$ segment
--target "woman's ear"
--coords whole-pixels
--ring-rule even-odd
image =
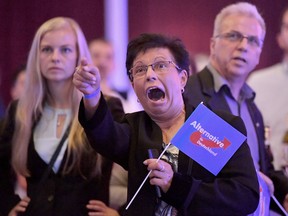
[[[182,70],[179,75],[181,76],[180,79],[182,89],[183,88],[185,87],[188,80],[188,72],[186,70]]]

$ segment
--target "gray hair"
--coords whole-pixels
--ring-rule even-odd
[[[220,33],[221,24],[226,17],[232,14],[237,14],[244,15],[255,18],[259,23],[262,28],[263,32],[263,33],[262,37],[263,41],[266,33],[266,27],[265,22],[263,18],[258,11],[255,5],[253,5],[247,2],[237,2],[239,3],[232,4],[227,6],[221,10],[215,18],[213,35],[214,37]]]

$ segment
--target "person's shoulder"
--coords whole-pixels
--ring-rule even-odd
[[[19,101],[17,98],[17,100],[13,100],[8,104],[7,109],[5,113],[5,117],[11,116],[10,117],[15,115],[18,105]]]
[[[221,118],[228,123],[233,127],[243,134],[246,135],[247,133],[245,125],[242,119],[238,116],[236,116],[226,111],[222,110],[213,110],[213,112]]]
[[[130,112],[132,113],[126,113],[126,118],[131,119],[146,118],[150,116],[143,110],[139,110],[141,111]]]
[[[108,95],[104,95],[104,98],[107,103],[109,108],[113,108],[117,107],[121,109],[122,109],[123,113],[124,113],[123,107],[122,103],[120,99],[116,97]]]
[[[121,103],[121,101],[118,97],[106,94],[103,94],[104,97],[106,101],[110,101],[115,102],[120,101]]]
[[[249,85],[251,83],[258,82],[262,80],[269,80],[270,78],[275,76],[275,73],[277,73],[277,71],[281,71],[282,64],[281,63],[277,63],[277,64],[264,68],[257,70],[253,71],[249,77],[248,80]]]
[[[104,98],[113,116],[114,120],[118,121],[122,121],[123,118],[125,113],[123,107],[123,105],[120,99],[116,97],[108,95],[104,95]]]
[[[190,79],[196,79],[194,78],[198,77],[206,76],[211,73],[209,69],[207,68],[209,67],[204,67],[203,69],[196,73],[191,75],[189,78]]]
[[[105,100],[110,108],[113,107],[120,107],[123,111],[124,114],[123,105],[120,98],[114,96],[108,95],[103,95]]]
[[[282,66],[283,68],[283,64],[280,62],[278,63],[277,63],[273,65],[263,68],[259,69],[254,71],[253,74],[255,71],[256,75],[258,73],[262,74],[260,73],[270,73],[276,70],[277,69],[281,68]]]
[[[185,89],[193,89],[197,87],[198,89],[201,85],[203,79],[204,81],[206,76],[207,78],[207,73],[209,73],[209,71],[206,66],[205,68],[200,71],[196,73],[191,75],[188,79],[187,83],[185,87]]]
[[[153,122],[149,115],[143,110],[141,111],[139,111],[130,113],[126,113],[125,116],[126,120],[130,123],[129,124],[133,125],[146,124],[151,124],[151,122]]]

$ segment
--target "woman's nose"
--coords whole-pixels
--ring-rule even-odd
[[[157,78],[157,74],[154,70],[152,66],[153,65],[150,65],[147,67],[146,76],[147,81],[154,80],[158,79]]]
[[[53,61],[58,62],[60,59],[60,55],[58,51],[56,50],[54,50],[51,57]]]

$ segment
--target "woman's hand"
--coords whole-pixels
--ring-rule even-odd
[[[258,171],[258,172],[260,176],[265,182],[268,187],[270,194],[271,195],[275,194],[274,193],[274,186],[273,182],[270,178],[260,171]]]
[[[101,79],[99,71],[96,67],[92,65],[88,65],[87,61],[84,59],[82,59],[80,65],[76,67],[75,74],[74,72],[73,79],[73,83],[78,90],[84,94],[84,102],[86,118],[89,119],[93,116],[94,113],[97,108],[101,96],[100,87],[100,83]]]
[[[25,197],[9,212],[8,216],[16,216],[19,214],[17,213],[25,212],[28,205],[30,201],[30,198],[29,197]]]
[[[288,195],[287,193],[283,202],[283,206],[287,213],[288,213]]]
[[[159,186],[162,190],[162,191],[166,193],[169,189],[170,188],[173,176],[174,173],[170,164],[162,160],[159,160],[157,163],[157,159],[148,159],[143,162],[143,163],[149,167],[146,168],[150,171],[151,169],[152,171],[149,177],[150,177],[150,184]]]
[[[73,82],[76,88],[80,91],[85,95],[90,95],[92,94],[100,88],[100,83],[101,79],[99,71],[96,67],[92,65],[88,65],[87,61],[86,59],[82,59],[80,65],[77,66],[73,77]]]
[[[109,207],[104,203],[102,201],[96,200],[90,200],[86,207],[90,210],[89,211],[88,215],[91,216],[120,216],[117,211]]]

